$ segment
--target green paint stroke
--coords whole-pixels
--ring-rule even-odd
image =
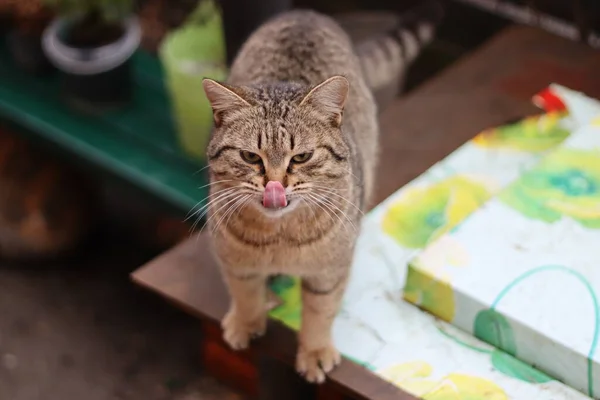
[[[553,381],[551,377],[521,361],[507,353],[498,350],[494,350],[491,355],[491,360],[495,369],[506,375],[526,382],[538,384]]]
[[[492,309],[480,311],[477,315],[474,322],[474,335],[478,338],[487,343],[501,349],[505,352],[513,356],[517,355],[517,348],[514,333],[507,319],[501,314]]]
[[[450,334],[438,326],[437,328],[439,332],[451,340],[462,346],[477,352],[486,354],[490,354],[490,359],[492,364],[497,371],[512,378],[531,383],[543,383],[553,381],[553,378],[513,357],[513,356],[504,352],[500,349],[496,349],[490,350],[474,346]]]
[[[528,218],[551,223],[559,220],[563,217],[569,217],[589,229],[600,229],[600,152],[596,150],[579,150],[566,148],[555,151],[540,162],[537,166],[530,170],[501,193],[498,198],[504,203]]]
[[[293,277],[282,275],[278,275],[280,276],[273,277],[269,285],[270,289],[275,293],[280,296],[281,296],[288,290],[294,287],[295,281]]]
[[[269,285],[270,289],[280,297],[283,303],[283,304],[269,312],[270,317],[280,321],[293,330],[299,330],[301,322],[301,284],[300,279],[281,275],[273,278]]]
[[[553,271],[563,272],[574,277],[582,283],[586,289],[593,303],[594,313],[594,329],[592,342],[587,357],[587,363],[588,395],[594,398],[593,367],[593,357],[597,349],[600,332],[600,308],[597,296],[592,286],[583,275],[578,272],[564,266],[558,265],[548,265],[535,268],[526,272],[515,279],[501,291],[492,304],[490,312],[497,308],[499,303],[512,289],[523,281],[536,274],[544,272]],[[496,321],[500,325],[503,323]]]

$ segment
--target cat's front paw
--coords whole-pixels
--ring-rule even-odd
[[[223,319],[221,324],[223,331],[223,337],[225,341],[232,349],[237,350],[245,349],[249,346],[250,340],[265,335],[267,319],[266,315],[254,319],[250,321],[245,320],[239,316],[234,309],[230,309]]]
[[[330,372],[341,363],[341,358],[340,354],[334,346],[330,345],[329,346],[314,350],[307,351],[301,347],[297,353],[296,368],[299,373],[304,376],[307,381],[313,383],[324,383],[326,376],[326,374]]]

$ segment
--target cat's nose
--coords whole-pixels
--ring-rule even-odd
[[[265,182],[269,183],[267,182],[275,181],[281,183],[285,188],[286,184],[286,174],[285,170],[282,171],[277,169],[272,168],[274,169],[269,169],[266,171],[265,178]],[[266,183],[265,184],[266,187]]]

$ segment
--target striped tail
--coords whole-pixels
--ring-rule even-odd
[[[440,1],[432,0],[426,0],[400,17],[399,26],[385,34],[358,44],[357,50],[367,82],[373,91],[380,89],[385,86],[399,82],[409,65],[418,55],[423,47],[432,41],[436,30],[443,17],[444,11]]]

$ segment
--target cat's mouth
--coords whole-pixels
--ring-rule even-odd
[[[300,203],[297,199],[291,199],[290,196],[286,196],[286,202],[285,206],[275,208],[271,207],[265,207],[261,200],[260,205],[257,205],[265,216],[272,218],[278,218],[295,210]]]
[[[280,205],[276,207],[270,206],[265,206],[264,201],[263,199],[259,200],[260,204],[261,205],[263,209],[270,211],[278,211],[283,210],[289,207],[292,202],[292,198],[291,200],[289,196],[286,196],[285,205]]]
[[[265,209],[273,210],[277,210],[282,209],[287,207],[289,203],[289,198],[286,193],[285,189],[281,183],[277,181],[269,181],[265,187],[263,193],[262,204]]]

